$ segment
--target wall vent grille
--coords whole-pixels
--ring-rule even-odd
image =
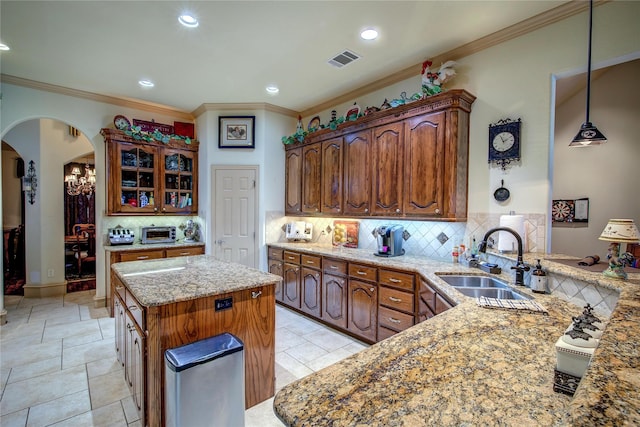
[[[337,68],[341,68],[359,59],[360,57],[359,55],[349,50],[344,50],[344,51],[336,55],[328,61],[329,64]]]

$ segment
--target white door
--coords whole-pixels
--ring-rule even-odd
[[[213,220],[212,241],[214,245],[214,255],[218,258],[256,268],[258,264],[257,255],[256,225],[257,215],[257,188],[256,179],[258,166],[213,166],[212,178],[214,182],[211,187],[214,192],[211,198],[213,202],[212,210],[214,214]]]

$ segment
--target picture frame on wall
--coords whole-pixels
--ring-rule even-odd
[[[222,149],[230,148],[255,149],[255,116],[219,116],[219,136],[218,147]]]

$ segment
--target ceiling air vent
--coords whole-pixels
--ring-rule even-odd
[[[329,64],[335,67],[341,68],[351,63],[360,58],[360,56],[353,52],[348,50],[346,50],[336,55],[328,61]]]

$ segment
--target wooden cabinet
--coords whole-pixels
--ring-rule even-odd
[[[371,198],[371,143],[370,145],[371,133],[370,129],[364,131],[346,135],[344,139],[344,175],[343,182],[344,192],[343,211],[345,215],[364,216],[370,214]]]
[[[372,178],[372,209],[371,214],[381,216],[394,216],[402,214],[403,200],[403,173],[404,125],[401,121],[373,129],[372,144],[372,169],[370,173]]]
[[[283,293],[282,302],[287,305],[296,309],[300,309],[301,298],[300,295],[301,271],[300,266],[300,254],[288,251],[284,251],[283,278]]]
[[[107,193],[107,215],[153,215],[161,213],[172,214],[197,214],[197,205],[198,141],[191,141],[190,145],[179,139],[171,139],[166,143],[155,141],[137,140],[121,131],[104,128],[101,132],[105,140],[108,178]]]
[[[367,115],[354,122],[343,123],[336,129],[324,129],[311,133],[300,146],[287,146],[287,175],[286,213],[292,215],[317,215],[329,213],[334,216],[368,216],[455,221],[467,220],[467,200],[469,117],[475,97],[464,90],[451,90],[446,92],[401,106]],[[288,201],[292,189],[302,186],[302,208],[294,211]],[[299,168],[298,163],[289,158],[302,156],[302,174],[297,183],[292,181],[298,174],[288,168]],[[338,152],[342,141],[342,162]],[[340,187],[343,195],[340,204]]]
[[[446,298],[434,289],[427,281],[420,277],[420,283],[418,295],[420,296],[418,301],[419,305],[418,322],[423,321],[431,318],[451,308],[454,304],[450,303]]]
[[[382,340],[414,325],[416,320],[415,303],[416,296],[415,289],[415,275],[394,270],[380,269],[379,275],[378,324],[378,340]]]
[[[121,298],[117,294],[114,300],[115,340],[115,343],[117,359],[123,367],[125,363],[126,333],[126,322],[124,305]]]
[[[284,251],[281,249],[273,248],[269,248],[268,253],[268,269],[270,273],[283,277],[283,272],[284,264],[282,260]],[[276,301],[283,302],[283,287],[282,282],[278,282],[275,287],[275,297]]]
[[[321,186],[321,143],[308,145],[303,147],[302,152],[302,212],[307,213],[316,214],[320,212]]]
[[[343,206],[343,192],[342,188],[343,180],[343,143],[342,138],[337,138],[322,142],[321,175],[321,212],[324,214],[340,214]]]
[[[305,312],[317,318],[321,318],[321,293],[322,283],[320,271],[302,266],[301,273],[301,287],[300,291],[301,301],[300,309]]]
[[[285,213],[290,214],[300,214],[302,207],[302,147],[286,151],[285,164]]]
[[[377,284],[366,282],[350,278],[348,285],[348,330],[352,333],[368,341],[375,342],[377,337]]]

